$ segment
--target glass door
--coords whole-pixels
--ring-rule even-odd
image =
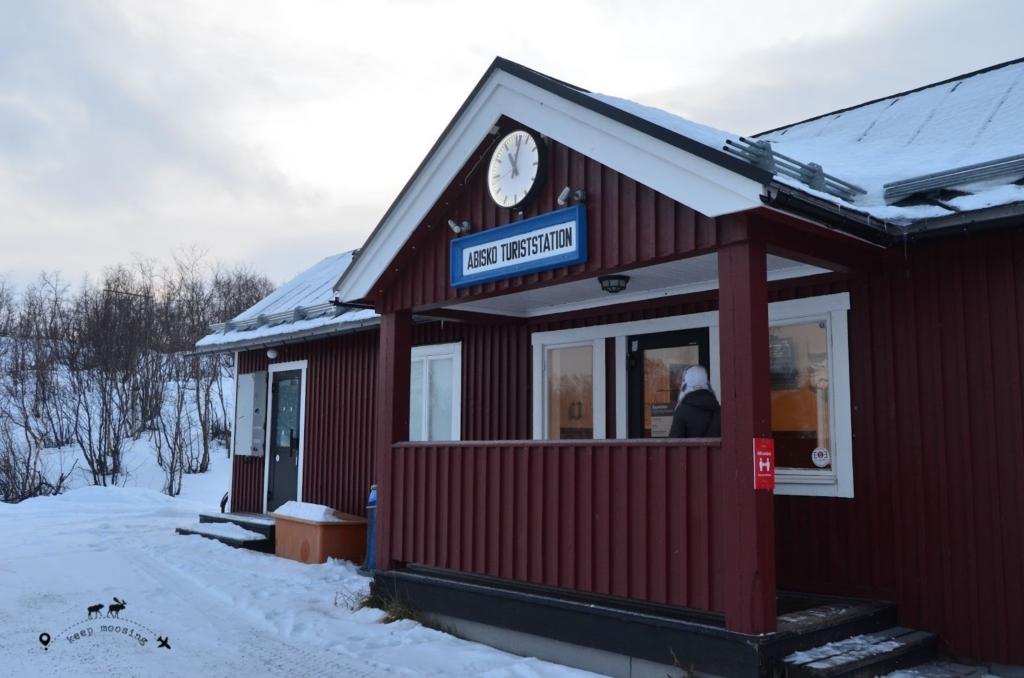
[[[633,336],[628,338],[627,350],[629,429],[629,438],[656,438],[669,436],[674,411],[684,373],[691,366],[700,364],[710,371],[709,329],[694,329]]]
[[[298,487],[299,440],[301,389],[301,370],[291,370],[272,373],[271,435],[269,455],[267,511],[272,512],[288,501],[296,500]]]

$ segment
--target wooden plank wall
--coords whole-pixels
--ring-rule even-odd
[[[262,348],[240,354],[239,373],[266,370],[270,363],[308,359],[307,386],[306,443],[310,454],[304,462],[304,498],[361,516],[365,511],[366,490],[372,482],[374,466],[376,370],[379,334],[376,330],[278,348],[280,356],[271,362]],[[463,395],[462,440],[523,440],[532,438],[532,352],[529,333],[706,311],[713,307],[710,300],[626,309],[604,310],[599,314],[546,319],[529,326],[437,322],[413,326],[413,345],[463,342]],[[262,511],[263,460],[249,457],[235,457],[231,507],[236,511]]]
[[[374,481],[373,449],[375,440],[374,419],[379,332],[368,331],[278,348],[279,355],[273,362],[267,358],[265,350],[248,351],[239,356],[239,373],[266,370],[270,364],[307,360],[306,409],[304,420],[303,500],[364,516],[370,486]],[[234,461],[235,479],[232,484],[232,511],[262,511],[263,460],[237,456]]]
[[[724,608],[722,472],[721,450],[716,444],[653,445],[636,442],[611,442],[598,444],[501,442],[461,445],[402,443],[391,449],[391,465],[394,490],[394,523],[380,526],[390,543],[392,559],[529,582],[721,612]]]
[[[941,633],[945,653],[1024,665],[1024,457],[1024,231],[1016,230],[922,244],[892,254],[885,276],[781,293],[780,298],[849,290],[851,294],[850,335],[855,474],[854,500],[784,497],[775,499],[779,586],[896,599],[902,624]]]

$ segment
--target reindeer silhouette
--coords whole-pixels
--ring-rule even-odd
[[[104,606],[103,604],[99,604],[88,607],[88,618],[91,619],[93,613],[96,613],[98,618],[100,612]]]
[[[119,618],[119,612],[123,610],[126,606],[126,602],[115,597],[113,598],[117,604],[112,605],[108,606],[108,611],[106,616],[110,617],[112,613],[115,618]]]

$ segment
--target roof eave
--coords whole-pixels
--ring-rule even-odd
[[[926,218],[900,223],[882,220],[854,207],[841,205],[818,197],[787,184],[773,182],[762,200],[768,207],[800,217],[878,245],[889,247],[908,241],[917,241],[1024,225],[1024,201],[958,213],[946,216]]]
[[[241,338],[237,340],[213,345],[197,346],[190,352],[194,355],[206,355],[232,353],[240,351],[274,347],[290,344],[299,343],[376,328],[380,323],[379,316],[361,321],[332,325],[326,325],[319,327],[266,336],[247,338]]]

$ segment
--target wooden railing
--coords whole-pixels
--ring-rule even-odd
[[[391,448],[388,463],[390,492],[379,498],[389,506],[379,514],[381,553],[394,562],[416,563],[534,583],[723,612],[723,547],[722,454],[718,439],[703,441],[532,441],[445,443],[400,443]]]

